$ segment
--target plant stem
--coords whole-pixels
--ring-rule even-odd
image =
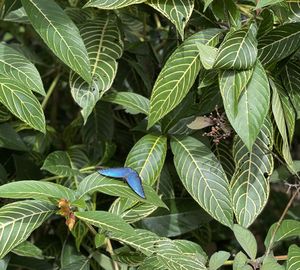
[[[290,199],[283,212],[278,222],[277,222],[273,232],[272,233],[272,234],[268,248],[265,254],[267,255],[265,256],[269,255],[270,252],[274,243],[275,235],[281,224],[288,210],[291,206],[295,198],[299,192],[300,191],[300,187],[298,187],[296,191],[295,191],[293,195]]]
[[[54,79],[51,84],[43,101],[41,106],[44,110],[50,97],[54,90],[61,75],[59,72]]]
[[[44,181],[50,181],[58,179],[64,178],[64,176],[53,176],[51,177],[41,179]]]
[[[111,256],[114,255],[114,252],[109,238],[108,237],[106,241],[107,245],[107,250],[110,254]],[[97,232],[89,223],[85,222],[85,223],[90,231],[91,231],[94,236],[98,233]],[[112,259],[114,268],[114,270],[119,270],[119,266],[117,262]]]

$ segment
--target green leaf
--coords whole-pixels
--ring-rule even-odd
[[[91,0],[83,7],[95,7],[101,9],[120,9],[120,8],[135,4],[137,4],[145,2],[147,0],[105,0],[107,1],[99,0]]]
[[[256,258],[257,252],[257,244],[256,240],[254,236],[250,231],[243,227],[237,224],[234,224],[233,229],[234,234],[237,240],[241,246],[251,259],[253,260]]]
[[[157,257],[160,262],[164,264],[167,269],[171,270],[186,269],[191,269],[204,270],[208,269],[205,266],[205,265],[201,259],[203,259],[197,256],[197,253],[185,253],[172,241],[168,239],[164,240],[161,240],[156,243],[156,247]]]
[[[111,102],[122,106],[129,112],[133,114],[142,113],[147,115],[149,110],[149,100],[145,97],[141,95],[131,92],[113,92],[115,93],[110,93],[102,98],[103,101]]]
[[[164,136],[159,136],[155,135],[147,134],[138,141],[133,147],[129,153],[125,162],[125,166],[133,169],[137,171],[143,182],[149,185],[153,185],[157,180],[159,176],[163,166],[165,160],[167,148],[167,138]]]
[[[95,105],[105,92],[109,90],[113,82],[116,75],[118,65],[117,61],[121,56],[123,52],[123,42],[121,38],[121,34],[117,23],[116,16],[111,14],[107,16],[102,15],[100,19],[86,22],[80,29],[80,33],[86,46],[91,68],[91,74],[93,78],[92,83],[89,84],[81,79],[77,74],[73,73],[70,76],[70,84],[72,96],[79,106],[82,108],[81,113],[86,123],[88,117],[91,113]]]
[[[270,256],[265,257],[263,261],[263,263],[261,267],[261,270],[285,270],[286,268],[282,265],[278,264],[276,258],[272,255],[268,255]]]
[[[4,123],[0,125],[0,147],[1,147],[14,150],[23,151],[27,151],[28,149],[17,132],[15,131],[11,125],[7,123]]]
[[[224,262],[228,260],[230,256],[230,253],[225,251],[220,251],[213,253],[209,261],[209,270],[216,270],[220,268],[224,263]]]
[[[33,231],[37,228],[47,219],[55,212],[56,207],[52,205],[45,203],[37,201],[23,201],[19,202],[8,204],[0,209],[0,259],[4,257],[10,251],[28,238]]]
[[[109,232],[113,233],[113,232],[129,234],[130,235],[135,235],[135,233],[134,229],[121,218],[118,216],[114,214],[108,212],[102,211],[86,211],[84,212],[75,212],[75,216],[81,220],[85,222],[93,225]]]
[[[111,212],[118,215],[124,219],[127,223],[134,223],[140,220],[145,218],[152,213],[157,209],[157,206],[151,204],[143,203],[141,204],[136,202],[131,199],[123,198],[117,198],[111,206],[109,210]]]
[[[200,59],[202,64],[205,69],[212,69],[213,66],[217,55],[218,51],[217,49],[211,46],[206,45],[199,43],[197,43],[198,51],[199,49]]]
[[[177,198],[165,201],[169,209],[170,210],[163,209],[159,209],[154,213],[150,216],[143,219],[138,223],[141,228],[147,229],[155,233],[160,236],[169,237],[177,237],[184,234],[195,230],[201,226],[206,224],[212,219],[205,211],[198,207],[195,201],[190,198]],[[157,224],[161,224],[158,227]]]
[[[248,260],[247,256],[242,252],[241,251],[237,253],[234,259],[233,266],[233,270],[252,270],[253,268],[249,265],[247,264]]]
[[[296,245],[292,245],[289,247],[288,254],[288,258],[287,263],[286,270],[296,270],[300,269],[300,248]]]
[[[15,247],[12,251],[14,253],[20,256],[22,256],[34,258],[42,260],[44,259],[44,257],[42,253],[42,250],[40,249],[32,243],[28,241],[24,241],[24,242]]]
[[[86,194],[91,193],[98,191],[110,195],[114,196],[118,196],[155,205],[161,207],[165,207],[165,204],[161,200],[157,194],[149,185],[143,184],[144,189],[146,197],[146,201],[137,195],[130,189],[128,185],[121,180],[108,178],[100,175],[97,171],[83,179],[79,185],[77,193],[79,198],[83,198]]]
[[[259,9],[269,5],[274,5],[280,2],[285,1],[283,0],[260,0],[258,1],[257,2],[256,9]]]
[[[268,79],[264,69],[260,63],[257,61],[250,79],[248,75],[249,71],[238,71],[230,70],[221,72],[219,80],[221,94],[223,99],[226,114],[231,124],[239,136],[250,150],[255,141],[266,117],[269,109],[270,93]],[[240,93],[238,99],[236,92]]]
[[[232,200],[234,212],[238,223],[244,227],[249,227],[263,209],[267,202],[270,190],[269,189],[269,178],[273,170],[273,157],[271,152],[273,144],[273,131],[271,122],[267,117],[263,126],[253,146],[251,151],[249,151],[245,144],[237,137],[234,143],[233,150],[234,160],[236,165],[235,172],[231,180]]]
[[[200,69],[200,64],[199,51],[197,45],[199,42],[204,44],[215,45],[221,32],[221,29],[208,29],[199,32],[190,37],[181,44],[169,58],[158,76],[153,89],[150,101],[150,107],[148,124],[148,128],[152,127],[155,123],[176,107],[184,98],[195,81]]]
[[[46,170],[51,173],[55,175],[68,177],[73,176],[75,176],[79,174],[79,170],[74,166],[73,162],[69,153],[65,151],[55,151],[51,153],[50,153],[45,160],[43,165],[41,169]]]
[[[276,124],[283,139],[285,141],[289,144],[291,144],[293,138],[295,125],[295,113],[293,107],[285,90],[280,83],[276,80],[269,79],[271,87],[273,91],[272,102],[272,109]]]
[[[277,62],[283,59],[291,54],[295,51],[300,47],[299,41],[300,35],[300,22],[296,23],[285,24],[280,26],[274,29],[267,34],[258,39],[258,56],[260,60],[263,65],[267,65],[273,62]]]
[[[290,100],[297,113],[297,117],[299,120],[300,116],[300,67],[297,61],[289,61],[284,67],[284,72],[281,74],[282,76],[283,83],[287,91],[290,98]]]
[[[17,199],[26,198],[30,198],[43,200],[47,200],[47,198],[54,198],[59,199],[63,198],[67,199],[71,201],[75,200],[75,192],[68,188],[54,183],[46,182],[35,180],[25,180],[21,181],[13,182],[0,186],[0,197],[5,198],[13,198]]]
[[[14,80],[16,84],[20,86],[40,94],[44,96],[45,92],[41,78],[38,71],[33,64],[18,51],[8,46],[3,43],[0,43],[0,74],[4,76]]]
[[[0,101],[10,112],[33,128],[42,132],[45,133],[45,119],[43,111],[41,105],[36,97],[32,93],[30,89],[22,87],[17,83],[15,79],[10,78],[0,74]]]
[[[291,104],[288,97],[285,92],[282,86],[276,81],[270,80],[270,84],[273,91],[272,98],[272,109],[275,121],[282,138],[282,144],[283,142],[282,150],[282,154],[288,166],[292,166],[292,160],[289,148],[291,142],[294,134],[295,120],[295,114]]]
[[[54,1],[32,0],[22,0],[22,4],[30,20],[32,25],[47,45],[53,52],[60,59],[73,70],[81,76],[85,81],[90,82],[92,78],[88,55],[84,44],[77,27],[58,5]]]
[[[237,5],[236,1],[232,0],[214,0],[212,3],[211,7],[213,14],[221,20],[230,25],[230,30],[239,29],[241,28],[241,14]]]
[[[203,208],[213,217],[224,225],[231,227],[233,222],[233,214],[232,212],[229,185],[226,175],[221,165],[209,148],[199,141],[191,137],[179,138],[173,137],[171,143],[172,151],[174,155],[174,161],[177,172],[182,182],[187,190],[191,195],[199,204]]]
[[[279,182],[283,182],[288,180],[291,176],[295,174],[295,172],[300,172],[300,160],[293,160],[293,162],[290,167],[294,169],[295,171],[294,173],[292,170],[292,172],[290,171],[286,164],[284,164],[276,168],[273,172],[270,178],[270,182],[275,182],[273,183]]]
[[[286,219],[288,220],[283,220],[278,229],[277,227],[278,223],[274,223],[270,228],[264,242],[266,248],[272,247],[274,244],[282,240],[284,240],[290,237],[298,237],[300,233],[300,222],[295,220],[290,220]],[[277,229],[275,232],[276,227]]]
[[[213,144],[212,147],[213,152],[217,158],[220,162],[226,174],[228,179],[231,179],[233,175],[235,170],[235,166],[233,158],[232,150],[232,146],[227,144],[226,142],[222,142],[222,141],[218,144]]]
[[[174,24],[180,35],[182,40],[184,40],[184,29],[188,22],[192,14],[194,7],[194,0],[148,0],[146,3],[152,7],[157,10],[164,16],[167,18]]]
[[[229,69],[242,70],[249,69],[253,67],[256,61],[257,55],[257,42],[256,38],[257,28],[255,24],[251,24],[249,28],[245,28],[228,33],[220,47],[214,65],[215,68],[225,69]]]

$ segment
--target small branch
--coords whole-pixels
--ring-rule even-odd
[[[113,248],[112,246],[109,238],[108,237],[106,241],[107,245],[107,250],[110,254],[112,257],[114,254]],[[93,227],[93,226],[86,222],[84,223],[86,224],[88,228],[94,236],[98,233],[97,232]],[[119,270],[119,266],[117,262],[112,259],[114,270]]]
[[[269,246],[265,254],[267,255],[265,256],[269,255],[270,252],[274,243],[275,235],[279,228],[284,218],[288,211],[288,210],[291,206],[294,200],[298,194],[300,190],[300,187],[298,187],[296,191],[295,191],[293,195],[290,199],[283,212],[279,220],[276,224],[275,228],[272,234],[270,241]]]
[[[48,101],[54,90],[61,75],[62,74],[58,73],[52,82],[42,103],[42,105],[41,105],[44,110],[46,106]]]

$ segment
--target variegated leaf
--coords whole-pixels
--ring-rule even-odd
[[[8,204],[0,209],[0,259],[2,258],[15,247],[26,240],[34,230],[40,226],[45,220],[55,213],[56,207],[47,203],[36,201],[23,201],[19,202]]]
[[[283,83],[287,91],[290,98],[291,102],[297,113],[297,117],[299,120],[300,116],[300,67],[297,61],[290,61],[285,65],[284,69],[284,73],[283,71],[282,76]]]
[[[243,70],[252,68],[256,61],[257,55],[257,39],[256,41],[257,28],[255,24],[251,24],[249,28],[244,28],[228,33],[225,39],[221,45],[217,56],[214,64],[214,68],[227,69]]]
[[[33,94],[29,88],[22,86],[16,82],[16,80],[10,77],[6,77],[5,75],[0,75],[0,101],[10,112],[33,128],[42,132],[45,133],[45,117],[41,105],[38,100]]]
[[[197,45],[198,42],[209,45],[215,45],[221,33],[221,29],[208,29],[199,32],[190,37],[182,43],[168,59],[160,73],[156,81],[151,95],[149,117],[148,124],[148,128],[152,127],[153,125],[177,106],[184,98],[195,81],[200,69],[200,62],[199,51]]]
[[[219,79],[220,89],[227,117],[234,129],[250,150],[257,136],[260,131],[269,109],[270,97],[270,93],[269,84],[266,73],[261,64],[257,61],[252,71],[240,71],[228,70],[221,72]],[[250,72],[250,76],[245,74]]]
[[[122,106],[130,113],[134,114],[138,113],[142,113],[147,115],[149,110],[149,100],[145,97],[141,95],[131,92],[113,92],[115,93],[110,93],[102,98],[102,100],[110,102],[121,105]]]
[[[58,5],[54,1],[32,0],[22,0],[22,4],[27,14],[32,25],[50,49],[67,65],[84,79],[88,82],[91,82],[92,77],[90,71],[90,65],[86,49],[77,27]]]
[[[15,84],[20,85],[20,86],[45,96],[45,92],[41,78],[37,70],[33,64],[18,51],[8,46],[3,43],[0,43],[0,74],[4,75],[14,80]]]
[[[101,9],[119,9],[130,5],[142,3],[146,1],[147,0],[91,0],[83,7],[95,7]]]
[[[209,148],[196,139],[191,137],[180,138],[172,137],[171,146],[174,157],[174,161],[177,172],[183,184],[187,190],[203,209],[207,211],[210,215],[223,224],[230,227],[233,222],[233,213],[231,205],[231,201],[228,181],[225,173],[221,165]]]
[[[295,23],[291,23],[282,25],[274,29],[265,35],[258,39],[258,56],[260,60],[263,65],[267,65],[273,62],[277,62],[288,56],[300,47],[299,38],[300,40],[300,22]]]
[[[288,252],[288,257],[286,270],[296,270],[300,269],[300,248],[296,245],[294,244],[290,246]]]
[[[239,137],[236,137],[233,148],[234,159],[236,166],[235,172],[232,178],[231,184],[232,202],[237,222],[245,228],[249,227],[260,213],[266,204],[269,194],[269,179],[273,169],[273,159],[271,151],[273,144],[273,129],[270,119],[266,118],[264,123],[251,151],[249,151],[247,147]]]
[[[152,7],[157,10],[172,22],[176,27],[180,35],[182,40],[184,40],[184,29],[188,22],[192,13],[194,6],[194,0],[148,0],[146,3]]]
[[[109,90],[116,75],[118,64],[116,60],[121,57],[123,50],[123,42],[121,39],[121,34],[117,24],[116,18],[113,14],[105,15],[103,14],[100,18],[94,21],[89,21],[82,26],[80,30],[83,40],[86,46],[91,66],[91,74],[93,78],[92,83],[89,84],[81,79],[77,74],[73,73],[70,76],[70,80],[71,92],[74,99],[82,109],[81,113],[82,113],[85,123],[97,102],[107,90]]]

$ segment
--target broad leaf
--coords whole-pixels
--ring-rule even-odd
[[[68,177],[77,175],[79,174],[79,170],[74,166],[73,162],[69,153],[65,151],[56,151],[51,153],[50,153],[45,160],[43,165],[41,169],[46,170],[55,175]]]
[[[200,59],[202,64],[204,68],[208,70],[212,68],[215,62],[215,61],[218,51],[219,50],[211,46],[206,45],[199,43],[197,43],[197,45],[200,55]]]
[[[286,88],[292,104],[295,109],[297,113],[297,117],[299,120],[300,116],[300,68],[299,64],[295,61],[289,61],[284,68],[284,72],[280,75],[282,75],[283,83],[285,87]]]
[[[280,132],[283,138],[290,144],[292,143],[294,133],[295,125],[295,114],[293,106],[290,101],[289,97],[286,91],[283,87],[278,80],[270,80],[270,84],[273,91],[273,97],[272,104],[274,99],[274,106],[272,105],[273,114],[274,114],[275,121]],[[286,137],[282,134],[284,134],[283,127],[285,127],[286,131]],[[281,121],[280,118],[284,118]],[[275,107],[277,104],[277,108]]]
[[[120,9],[120,8],[135,4],[137,4],[147,1],[145,0],[91,0],[83,7],[95,7],[101,9]]]
[[[54,1],[32,0],[22,0],[22,4],[29,18],[32,25],[47,45],[54,53],[58,57],[73,70],[79,74],[82,78],[88,82],[92,79],[90,71],[90,65],[87,52],[77,27],[58,5]]]
[[[227,226],[231,227],[233,222],[233,216],[232,212],[229,185],[226,175],[221,165],[209,148],[199,141],[191,137],[180,138],[172,137],[171,146],[174,157],[174,161],[177,172],[184,186],[191,195],[200,205],[206,211],[217,220]]]
[[[164,264],[167,269],[172,270],[185,269],[189,269],[206,270],[205,264],[197,255],[197,253],[185,253],[172,241],[168,239],[166,240],[161,240],[156,243],[156,247],[157,257],[160,262]]]
[[[1,208],[0,209],[0,259],[4,257],[10,251],[28,238],[33,231],[37,228],[48,218],[55,213],[55,206],[44,203],[37,201],[22,201],[9,204]]]
[[[106,194],[114,196],[118,196],[134,200],[152,204],[156,206],[165,207],[165,205],[156,193],[150,186],[143,184],[144,189],[146,197],[145,200],[140,197],[133,192],[126,183],[124,183],[122,179],[115,179],[109,178],[102,176],[97,172],[90,175],[85,178],[79,185],[77,193],[79,197],[79,199],[84,197],[86,194],[95,192],[96,191],[102,192]]]
[[[236,254],[233,264],[233,270],[252,270],[253,268],[249,265],[248,264],[248,259],[246,255],[242,252],[241,251]]]
[[[193,11],[194,7],[194,0],[148,0],[146,3],[152,7],[157,10],[172,22],[176,27],[180,35],[182,40],[184,40],[184,29],[188,22]]]
[[[109,90],[116,75],[118,64],[116,60],[121,57],[123,50],[123,42],[121,39],[121,35],[116,18],[113,14],[107,15],[108,16],[102,15],[100,19],[86,22],[80,29],[80,33],[86,46],[91,67],[91,74],[93,78],[91,85],[81,79],[77,74],[73,73],[70,76],[70,84],[72,96],[79,106],[82,107],[82,114],[85,122],[92,111],[95,105],[105,92]]]
[[[290,153],[289,146],[292,140],[294,134],[295,120],[295,114],[291,104],[288,97],[283,88],[278,82],[270,79],[270,83],[272,90],[272,109],[275,121],[279,131],[282,138],[282,154],[284,158],[286,163],[291,166],[292,159]]]
[[[164,136],[160,136],[148,134],[141,138],[133,147],[127,157],[125,164],[126,167],[129,167],[137,171],[143,182],[152,185],[156,182],[159,176],[163,166],[166,155],[167,147],[167,138]]]
[[[156,81],[151,95],[149,117],[148,124],[148,128],[152,127],[155,123],[176,107],[183,99],[187,94],[189,90],[194,83],[200,69],[200,64],[199,51],[197,45],[199,42],[204,44],[215,45],[221,32],[219,29],[208,29],[199,32],[190,37],[182,43],[168,59],[160,73]]]
[[[147,115],[149,110],[149,100],[143,96],[140,95],[132,92],[115,92],[104,96],[102,100],[109,102],[110,102],[123,106],[126,110],[127,111],[132,114],[142,113]]]
[[[14,253],[20,256],[22,256],[34,258],[42,260],[44,257],[42,253],[42,250],[29,241],[24,241],[24,242],[15,247],[12,251]]]
[[[288,253],[288,257],[286,270],[296,270],[300,269],[300,248],[296,245],[291,245],[289,248]]]
[[[288,56],[300,47],[299,38],[300,40],[300,23],[292,23],[288,24],[285,24],[274,29],[267,34],[258,39],[258,56],[260,60],[263,65],[267,65],[273,62],[277,62]]]
[[[118,198],[118,199],[114,201],[109,210],[112,213],[116,214],[121,217],[128,223],[134,223],[142,219],[144,219],[152,213],[157,209],[157,206],[150,204],[144,203],[142,204],[138,203],[137,205],[136,201],[131,200],[126,198]]]
[[[271,122],[267,117],[263,126],[250,152],[247,147],[240,138],[236,137],[233,148],[234,159],[236,166],[234,174],[231,181],[232,199],[233,207],[237,221],[241,225],[246,228],[252,224],[252,223],[260,213],[266,204],[269,194],[269,179],[273,169],[273,159],[271,151],[273,144],[273,131]]]
[[[15,84],[45,96],[45,92],[41,78],[37,70],[33,64],[18,51],[0,42],[0,74],[4,75],[14,80]]]
[[[213,253],[209,261],[209,270],[216,270],[220,268],[225,262],[225,261],[229,259],[230,255],[230,253],[225,251],[220,251]]]
[[[114,214],[108,212],[102,211],[86,211],[84,212],[75,212],[75,216],[81,220],[85,222],[93,225],[109,232],[125,233],[131,235],[135,235],[135,233],[134,229],[121,218],[118,216]]]
[[[40,181],[36,180],[25,180],[21,181],[13,182],[0,186],[0,197],[5,198],[13,198],[17,199],[26,198],[30,198],[43,200],[47,200],[47,198],[54,198],[59,199],[64,198],[70,200],[70,201],[75,200],[75,193],[74,191],[63,186],[58,184],[47,182]]]
[[[171,200],[165,201],[167,205],[170,210],[164,209],[159,209],[150,216],[143,219],[139,222],[139,227],[150,230],[160,236],[169,237],[177,237],[184,234],[195,230],[201,226],[206,224],[212,219],[205,211],[198,207],[195,201],[191,198],[187,199],[183,198],[177,198]]]
[[[295,220],[290,220],[286,219],[288,220],[283,220],[279,227],[278,228],[278,223],[274,223],[270,228],[264,242],[266,248],[272,247],[273,245],[282,240],[284,240],[291,237],[298,237],[300,234],[300,222]],[[274,230],[277,229],[276,231]]]
[[[33,94],[30,89],[22,87],[17,83],[15,79],[8,77],[4,75],[0,75],[0,101],[10,112],[33,128],[42,132],[45,133],[45,117],[41,105],[38,100]]]
[[[224,41],[221,45],[217,56],[214,65],[215,68],[225,69],[229,69],[242,70],[249,69],[253,67],[256,61],[257,53],[257,42],[256,37],[257,29],[255,24],[251,24],[249,28],[244,28],[228,33]]]
[[[258,1],[257,2],[256,9],[259,9],[269,5],[273,5],[283,1],[285,0],[260,0]]]
[[[227,117],[234,129],[250,150],[260,131],[269,109],[270,95],[269,83],[264,69],[260,63],[257,61],[254,67],[251,78],[249,78],[248,71],[238,71],[230,70],[221,72],[219,80],[220,88]],[[240,93],[237,99],[237,92]]]
[[[253,234],[248,230],[241,226],[237,224],[234,224],[233,229],[234,234],[237,240],[241,246],[251,259],[253,260],[256,258],[257,252],[257,243],[255,238]]]
[[[0,125],[0,147],[21,151],[27,151],[28,149],[27,147],[22,140],[18,133],[14,130],[12,126],[7,123],[4,123]]]
[[[282,265],[280,265],[277,261],[277,259],[272,255],[266,256],[263,260],[262,266],[259,268],[262,270],[286,270],[286,268]]]

